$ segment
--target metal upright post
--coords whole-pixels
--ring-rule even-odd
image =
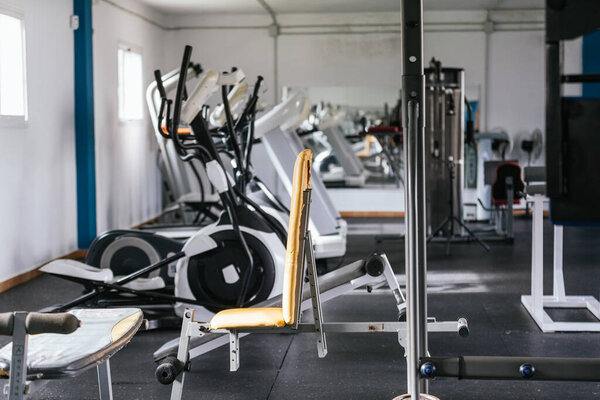
[[[535,195],[534,198],[532,222],[532,264],[531,287],[531,306],[535,320],[543,321],[543,316],[544,312],[543,307],[543,244],[544,243],[543,236],[544,232],[543,227],[543,199],[542,195]]]
[[[313,248],[312,239],[310,231],[306,231],[304,250],[305,248],[305,259],[307,264],[306,273],[308,277],[313,309],[313,316],[315,328],[315,332],[317,336],[317,345],[319,358],[324,358],[327,354],[327,345],[325,333],[323,329],[323,316],[321,304],[320,293],[318,282],[316,264]]]
[[[559,225],[554,225],[554,241],[553,264],[553,296],[555,301],[566,301],[566,293],[564,281],[563,264],[563,226]]]
[[[404,128],[405,186],[405,223],[406,227],[405,246],[405,259],[407,283],[407,323],[408,327],[407,356],[407,364],[408,392],[413,400],[420,399],[420,394],[427,392],[426,383],[420,379],[419,368],[419,359],[427,355],[426,256],[426,214],[424,117],[425,113],[424,96],[425,92],[423,64],[423,29],[422,0],[402,0],[402,47],[403,91],[402,96]]]
[[[28,342],[28,337],[26,325],[27,312],[14,312],[13,330],[12,334],[13,336],[11,365],[10,370],[8,400],[21,400],[25,398],[25,391],[27,383],[27,364]]]

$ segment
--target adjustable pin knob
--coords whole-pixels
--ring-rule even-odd
[[[425,362],[427,363],[422,364],[420,368],[421,375],[427,378],[431,378],[435,376],[436,369],[435,365],[429,362]]]
[[[526,379],[531,378],[534,374],[535,373],[535,369],[533,365],[529,364],[524,364],[520,366],[519,371],[522,377]]]

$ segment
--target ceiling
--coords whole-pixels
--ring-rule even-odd
[[[316,13],[339,12],[387,12],[400,11],[400,0],[264,0],[277,13]],[[265,12],[257,0],[137,0],[159,11],[170,14],[204,13],[225,14],[229,13],[242,14],[256,14]],[[524,9],[533,8],[544,8],[545,0],[424,0],[424,10],[463,10],[468,9],[472,10],[512,8]]]

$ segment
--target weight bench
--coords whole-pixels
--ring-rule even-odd
[[[99,395],[101,400],[113,400],[109,359],[128,344],[143,322],[143,313],[137,308],[123,308],[121,309],[77,309],[64,313],[39,313],[17,312],[0,314],[0,335],[12,336],[13,341],[0,349],[0,379],[9,379],[9,383],[4,386],[4,393],[8,395],[8,400],[23,400],[50,380],[74,377],[91,368],[96,366],[98,375]]]
[[[385,254],[373,253],[364,259],[356,261],[320,276],[318,280],[321,303],[325,302],[351,292],[360,288],[366,288],[366,292],[370,292],[386,284],[394,292],[402,296],[398,282]],[[199,337],[191,337],[189,348],[189,359],[192,359],[229,343],[229,337],[224,334],[215,334]],[[157,364],[161,364],[169,357],[176,357],[179,341],[179,337],[167,342],[154,352],[153,357]],[[251,306],[255,307],[282,307],[282,294]],[[301,312],[312,309],[310,290],[305,284],[302,297]],[[399,321],[405,318],[405,304],[403,296],[397,303]],[[248,335],[250,333],[240,333],[240,338]],[[157,378],[162,381],[160,374]]]
[[[193,309],[187,309],[184,313],[177,357],[165,360],[157,369],[157,377],[161,383],[172,383],[171,400],[181,400],[189,358],[190,338],[195,337],[203,337],[210,334],[228,335],[230,351],[230,371],[237,371],[240,365],[239,356],[240,352],[239,343],[240,334],[249,333],[291,333],[310,332],[315,334],[319,358],[325,357],[327,353],[326,332],[365,333],[388,332],[398,334],[400,344],[406,342],[406,322],[359,322],[325,323],[323,318],[320,287],[318,282],[311,235],[308,230],[310,197],[311,196],[310,175],[312,154],[311,150],[304,150],[298,157],[295,164],[286,256],[281,307],[258,307],[227,309],[215,314],[210,322],[195,322]],[[428,322],[428,330],[435,332],[459,332],[463,337],[469,333],[466,319],[456,321],[442,322]],[[301,305],[304,279],[307,275],[313,315],[313,323],[301,322]],[[392,288],[399,309],[404,307],[404,298],[397,283]]]

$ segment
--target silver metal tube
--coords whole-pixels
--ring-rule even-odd
[[[27,376],[28,333],[27,332],[26,324],[27,312],[14,312],[12,339],[12,351],[10,371],[8,400],[20,400],[24,399]]]
[[[405,223],[406,227],[405,246],[405,261],[407,281],[407,323],[408,327],[407,354],[407,379],[408,391],[412,399],[420,399],[420,393],[426,393],[427,389],[419,374],[419,359],[427,355],[426,261],[425,150],[424,118],[425,112],[424,97],[425,93],[423,63],[423,7],[422,0],[402,0],[402,12],[403,40],[402,44],[403,92],[404,148],[405,170]]]
[[[99,392],[99,396],[100,400],[113,400],[112,383],[110,364],[110,359],[108,359],[101,364],[97,366],[97,371]]]

